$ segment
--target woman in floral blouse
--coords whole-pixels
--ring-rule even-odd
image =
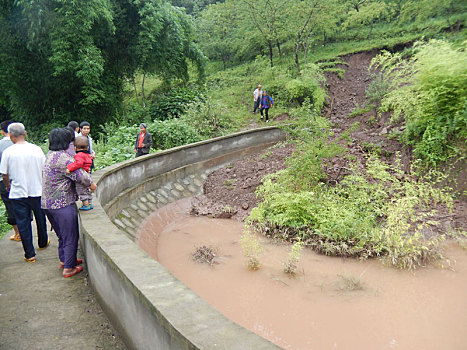
[[[90,175],[83,168],[69,174],[66,173],[67,165],[74,161],[74,158],[66,152],[69,146],[71,139],[70,133],[64,128],[56,128],[51,131],[49,135],[49,149],[44,166],[43,171],[41,206],[44,210],[56,233],[59,241],[58,252],[60,260],[60,267],[63,268],[63,277],[70,277],[82,271],[82,260],[77,258],[77,254],[79,234],[78,218],[75,206],[75,202],[77,198],[74,181],[89,187],[93,192],[97,187],[92,181]]]

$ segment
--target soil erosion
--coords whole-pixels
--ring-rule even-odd
[[[366,103],[366,91],[371,81],[371,73],[368,69],[372,58],[377,54],[377,50],[344,56],[340,59],[347,64],[338,66],[346,71],[343,79],[332,73],[326,75],[326,83],[328,90],[328,97],[326,105],[322,112],[332,123],[334,138],[337,139],[352,126],[355,130],[350,134],[351,142],[340,142],[358,165],[364,166],[369,152],[378,149],[386,162],[395,163],[398,153],[403,167],[408,172],[412,160],[411,149],[388,135],[402,131],[404,126],[400,124],[389,124],[390,114],[388,113],[378,116],[375,109],[354,117],[348,117],[352,112]],[[204,194],[193,198],[191,214],[220,218],[231,218],[243,221],[260,200],[254,194],[264,175],[275,172],[285,167],[285,159],[292,154],[294,147],[290,144],[285,147],[272,148],[263,152],[235,162],[210,174],[204,185]],[[445,231],[450,228],[467,228],[467,208],[465,195],[459,200],[455,200],[453,212],[448,212],[444,207],[439,207],[434,219],[440,223],[434,231]],[[348,159],[337,155],[322,165],[329,183],[335,183],[348,173]],[[466,174],[465,160],[462,164],[455,164],[453,172],[455,179],[456,190],[461,194],[466,188]],[[275,116],[274,121],[288,119],[287,114]]]

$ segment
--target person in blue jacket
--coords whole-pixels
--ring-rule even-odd
[[[273,106],[274,102],[271,96],[268,95],[266,91],[263,91],[260,103],[260,107],[261,119],[262,121],[264,116],[263,113],[264,110],[266,124],[268,122],[269,122],[268,112],[271,107]]]

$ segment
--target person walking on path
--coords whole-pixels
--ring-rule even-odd
[[[263,113],[264,110],[265,118],[265,119],[267,123],[269,122],[269,118],[268,113],[269,109],[273,106],[274,102],[271,96],[268,95],[266,91],[262,91],[262,97],[260,102],[260,106],[259,106],[261,115],[261,119],[262,121],[264,116]]]
[[[260,102],[262,94],[262,89],[261,85],[258,85],[257,89],[255,89],[253,93],[254,101],[254,106],[253,113],[256,113],[256,111],[259,107]]]
[[[147,127],[145,123],[141,123],[139,127],[140,129],[140,134],[139,132],[136,138],[135,145],[136,158],[137,157],[144,155],[149,154],[151,145],[152,145],[152,138],[151,134],[147,131]]]
[[[9,192],[9,198],[12,202],[15,216],[22,242],[25,255],[24,260],[31,263],[36,262],[32,235],[31,218],[30,213],[32,209],[36,221],[39,249],[44,249],[49,245],[49,241],[47,233],[45,215],[41,207],[42,183],[42,173],[45,157],[40,147],[26,141],[26,131],[23,124],[19,123],[13,123],[8,126],[8,131],[13,145],[7,148],[2,154],[0,169],[7,192]]]
[[[66,152],[71,139],[69,132],[63,128],[56,128],[51,131],[49,135],[49,148],[44,165],[42,184],[42,195],[41,206],[44,210],[56,233],[59,242],[58,251],[60,262],[60,268],[63,268],[63,277],[67,278],[73,276],[82,271],[82,260],[77,258],[77,254],[79,235],[78,217],[75,208],[75,203],[77,196],[75,188],[78,183],[89,188],[92,192],[98,187],[92,182],[90,174],[82,168],[80,168],[72,172],[67,172],[67,166],[74,162],[74,158]]]
[[[88,152],[88,142],[86,138],[87,137],[79,136],[75,139],[74,148],[76,153],[74,157],[74,162],[67,165],[67,169],[66,170],[67,174],[75,171],[79,169],[84,169],[88,173],[90,173],[90,169],[92,165],[92,160],[90,155]],[[76,182],[76,190],[79,198],[82,202],[82,206],[78,209],[81,210],[87,211],[93,209],[92,200],[92,194],[89,188],[89,186],[85,185],[83,186],[80,182]],[[67,154],[70,153],[66,150]]]
[[[7,223],[12,226],[14,231],[14,235],[10,236],[10,240],[17,241],[21,241],[21,237],[17,226],[13,208],[11,201],[8,197],[8,193],[5,185],[1,177],[0,180],[0,192],[1,198],[4,203],[7,214]],[[7,120],[0,123],[0,131],[3,137],[0,141],[0,162],[1,160],[2,154],[5,149],[13,145],[8,132],[8,127],[13,121]]]

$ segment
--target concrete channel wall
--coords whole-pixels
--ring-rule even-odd
[[[86,260],[90,281],[102,306],[112,323],[123,337],[130,349],[213,349],[244,350],[279,349],[274,344],[236,324],[221,314],[168,272],[164,267],[154,260],[134,242],[139,225],[150,213],[164,205],[182,198],[202,193],[202,184],[207,174],[213,170],[284,139],[283,131],[270,127],[242,132],[219,138],[167,150],[114,165],[93,174],[93,178],[99,187],[95,195],[93,211],[80,213],[81,233],[81,244]]]

